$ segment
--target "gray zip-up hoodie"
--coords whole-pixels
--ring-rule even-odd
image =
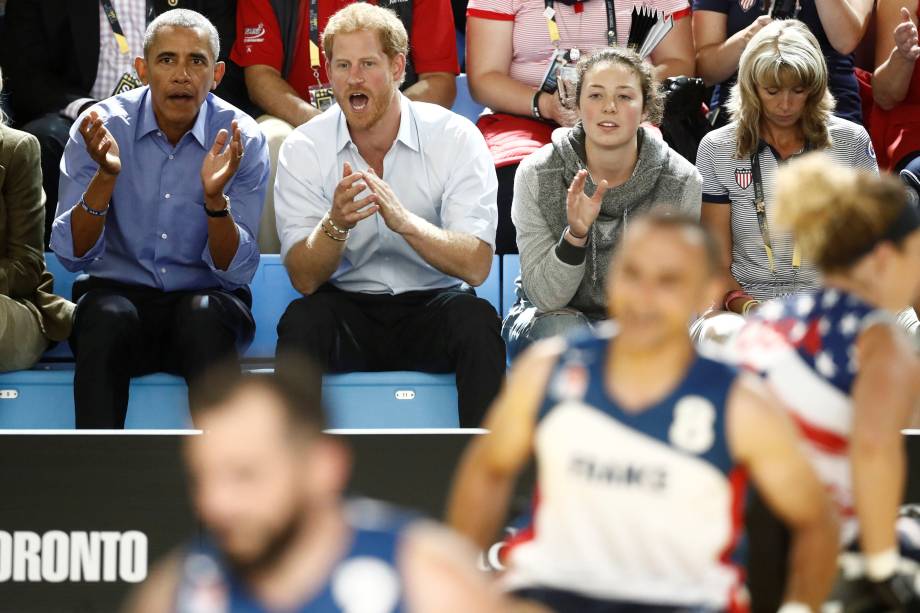
[[[639,158],[631,178],[622,185],[609,189],[604,196],[599,215],[591,228],[587,246],[579,249],[561,238],[567,225],[566,193],[576,173],[585,167],[585,133],[580,122],[572,128],[559,128],[552,133],[552,141],[525,159],[517,169],[511,215],[516,229],[521,262],[521,282],[526,298],[543,313],[567,307],[577,309],[593,320],[607,317],[604,287],[610,257],[631,216],[659,205],[669,205],[698,219],[701,206],[701,178],[695,166],[670,148],[658,135],[641,126],[638,133]],[[585,189],[586,194],[592,195],[597,187],[589,175]]]

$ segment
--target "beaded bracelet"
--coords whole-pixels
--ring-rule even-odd
[[[85,191],[79,202],[80,206],[89,214],[93,216],[100,217],[106,216],[110,205],[106,203],[106,207],[102,211],[89,207],[85,200]]]

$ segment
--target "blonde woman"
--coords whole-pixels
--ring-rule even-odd
[[[51,295],[53,278],[45,269],[43,251],[44,209],[39,144],[33,135],[7,127],[0,111],[0,372],[29,368],[39,359],[51,340],[59,341],[67,338],[70,332],[73,305],[64,299]],[[2,90],[2,74],[0,74],[0,90]]]
[[[845,167],[828,155],[814,153],[780,170],[775,203],[777,222],[794,232],[804,254],[821,272],[824,280],[815,293],[766,303],[739,334],[733,347],[736,360],[759,373],[783,400],[807,444],[814,468],[835,500],[842,519],[841,546],[862,562],[845,566],[861,570],[862,587],[871,589],[871,594],[861,594],[861,606],[852,609],[844,602],[844,610],[882,610],[917,611],[920,603],[913,571],[905,575],[901,557],[920,558],[917,547],[899,549],[895,522],[905,486],[906,469],[903,428],[908,427],[920,396],[920,361],[894,318],[903,305],[920,299],[920,210],[896,179]],[[787,560],[786,552],[774,550],[784,539],[768,537],[758,524],[749,524],[752,550],[760,552],[756,563],[767,563],[758,539],[770,539],[776,560]],[[898,529],[917,531],[917,524],[906,517],[898,522]],[[752,579],[756,578],[757,566],[751,566]],[[783,576],[771,567],[770,575]]]
[[[767,24],[751,40],[741,57],[738,82],[733,87],[728,105],[733,121],[707,135],[700,144],[697,165],[703,179],[701,222],[722,240],[729,289],[718,307],[744,315],[764,300],[817,288],[818,273],[789,234],[774,227],[775,177],[780,164],[807,151],[826,150],[837,164],[877,172],[876,156],[864,127],[832,115],[835,103],[828,89],[827,66],[815,36],[799,21],[789,20]]]

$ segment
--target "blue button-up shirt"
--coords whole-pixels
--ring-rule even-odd
[[[270,168],[265,138],[253,119],[214,95],[209,93],[192,128],[173,147],[158,127],[147,86],[108,99],[94,106],[118,145],[122,162],[103,231],[95,244],[81,257],[74,256],[71,226],[71,212],[85,192],[98,167],[87,152],[79,128],[83,115],[73,124],[61,163],[59,197],[50,246],[64,266],[71,271],[84,270],[96,277],[169,291],[215,288],[235,289],[250,283],[260,260],[256,239]],[[203,190],[200,174],[201,164],[221,128],[230,130],[232,120],[238,120],[245,152],[239,168],[223,190],[231,202],[231,213],[239,234],[238,249],[226,271],[216,268],[210,254]]]

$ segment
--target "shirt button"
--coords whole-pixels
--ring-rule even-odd
[[[162,232],[161,237],[165,241],[168,237],[167,233],[163,233]]]
[[[161,131],[157,131],[157,135],[159,136],[163,136],[162,132]]]
[[[166,269],[161,267],[160,272],[164,274],[166,273]]]
[[[166,193],[164,197],[166,198],[164,199],[169,199],[171,198],[171,194],[170,193]]]
[[[176,157],[172,154],[168,156],[169,160],[172,160]]]

